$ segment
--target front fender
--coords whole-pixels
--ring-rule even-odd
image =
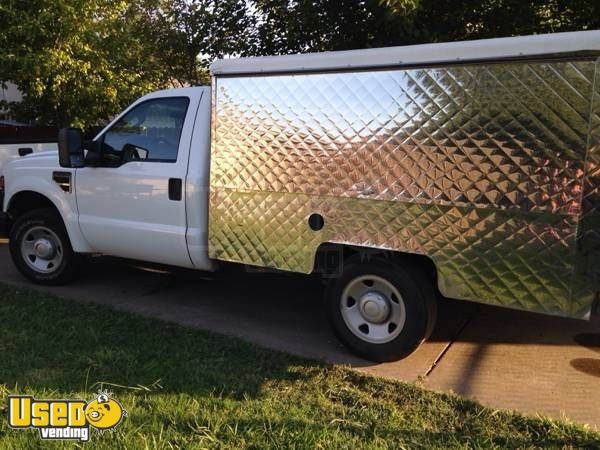
[[[15,196],[19,193],[27,191],[36,193],[45,197],[56,207],[64,223],[74,251],[80,253],[88,253],[93,251],[81,232],[78,221],[78,214],[76,198],[74,190],[70,192],[64,192],[52,179],[51,173],[46,172],[43,176],[40,174],[28,174],[18,169],[5,174],[6,182],[6,210],[8,211]],[[67,171],[72,173],[72,186],[75,182],[76,170],[61,170],[62,171]]]

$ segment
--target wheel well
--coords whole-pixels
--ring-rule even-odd
[[[7,211],[11,221],[13,222],[24,214],[35,209],[48,208],[52,209],[59,213],[59,211],[49,198],[43,195],[33,191],[23,191],[14,195],[10,200]]]
[[[316,253],[315,259],[314,272],[321,274],[326,277],[334,277],[339,276],[341,267],[350,258],[358,255],[366,261],[373,258],[388,260],[393,264],[405,264],[409,267],[418,269],[431,281],[433,286],[437,289],[437,270],[434,261],[426,256],[422,255],[376,248],[363,247],[344,244],[326,243],[319,246]]]

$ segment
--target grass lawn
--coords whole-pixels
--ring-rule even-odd
[[[114,433],[92,434],[90,442],[76,445],[91,449],[136,448],[382,448],[599,447],[600,435],[577,425],[489,409],[455,396],[437,394],[412,385],[369,377],[341,367],[334,367],[260,348],[236,339],[194,330],[101,307],[80,304],[59,299],[32,290],[0,286],[0,449],[41,448],[38,431],[8,429],[6,397],[9,393],[30,394],[37,398],[75,398],[90,400],[99,387],[109,388],[130,414]],[[43,447],[74,447],[74,442],[43,442]]]

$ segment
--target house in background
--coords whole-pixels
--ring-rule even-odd
[[[26,155],[30,153],[48,150],[57,151],[57,129],[53,127],[35,126],[23,123],[16,122],[10,112],[0,105],[0,172],[3,166],[9,161]],[[6,87],[0,86],[0,102],[4,101],[9,102],[20,102],[22,99],[22,95],[17,86],[11,83],[6,83]]]
[[[6,82],[6,87],[0,86],[0,102],[4,101],[9,102],[20,102],[22,98],[22,95],[17,86],[12,83]],[[0,106],[0,123],[9,124],[13,123],[13,118],[10,114],[10,112]]]

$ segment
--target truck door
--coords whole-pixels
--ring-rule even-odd
[[[127,110],[95,140],[101,140],[102,151],[98,167],[85,167],[76,171],[76,191],[81,231],[93,249],[103,254],[193,268],[186,245],[186,230],[185,183],[194,118],[202,95],[202,90],[185,89],[186,95],[142,99]]]

